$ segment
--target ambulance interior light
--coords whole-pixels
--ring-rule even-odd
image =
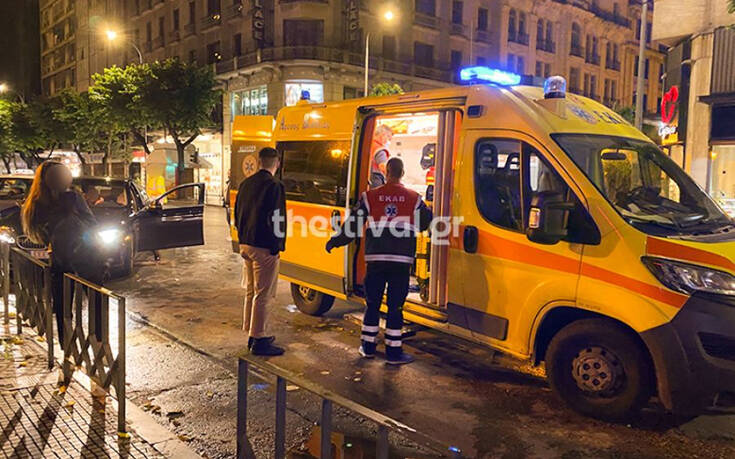
[[[491,83],[499,85],[518,85],[521,81],[521,76],[517,74],[484,66],[475,66],[461,69],[460,72],[460,79],[463,83],[470,84],[474,84]]]

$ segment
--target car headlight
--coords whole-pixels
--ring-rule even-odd
[[[12,228],[5,226],[0,227],[0,242],[8,244],[15,244],[16,240],[16,236],[15,232]]]
[[[652,257],[642,257],[642,261],[658,280],[668,288],[682,293],[689,294],[699,291],[716,294],[735,296],[735,277],[726,272],[701,266]]]
[[[97,234],[98,237],[101,242],[106,245],[111,245],[119,243],[121,239],[122,234],[121,230],[112,228],[114,229],[107,229],[98,231]]]

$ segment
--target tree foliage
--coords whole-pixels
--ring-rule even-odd
[[[139,86],[132,100],[141,110],[143,118],[164,129],[172,138],[177,150],[178,171],[183,171],[185,164],[184,155],[185,149],[200,133],[202,129],[212,125],[211,114],[221,97],[219,91],[215,89],[216,83],[211,67],[197,67],[193,64],[185,63],[174,57],[163,61],[153,62],[141,69],[138,82]]]
[[[729,0],[728,7],[728,13],[733,14],[735,14],[735,0]]]
[[[386,82],[381,82],[373,85],[370,91],[370,96],[384,96],[398,94],[403,94],[404,92],[401,86],[397,84],[393,84]]]

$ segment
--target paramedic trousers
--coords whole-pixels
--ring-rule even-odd
[[[385,333],[386,357],[390,359],[399,357],[402,352],[402,337],[403,319],[402,308],[408,293],[411,265],[406,263],[379,261],[367,263],[366,277],[364,281],[367,307],[364,317],[361,336],[363,349],[366,353],[371,354],[375,352],[379,327],[379,313],[384,293],[387,285],[387,300],[388,312]]]
[[[240,245],[240,254],[244,261],[242,285],[246,291],[243,315],[243,330],[248,332],[250,338],[256,339],[265,337],[267,310],[268,306],[275,297],[280,259],[279,255],[271,255],[269,249],[262,248],[246,245]]]

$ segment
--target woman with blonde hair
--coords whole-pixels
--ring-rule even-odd
[[[64,273],[74,273],[97,284],[103,282],[104,263],[95,247],[93,230],[96,220],[83,197],[78,193],[71,190],[72,176],[68,168],[61,163],[49,160],[41,164],[37,169],[30,190],[21,210],[21,219],[24,232],[33,242],[49,246],[51,253],[51,287],[54,312],[56,316],[59,343],[63,343],[63,285]]]

